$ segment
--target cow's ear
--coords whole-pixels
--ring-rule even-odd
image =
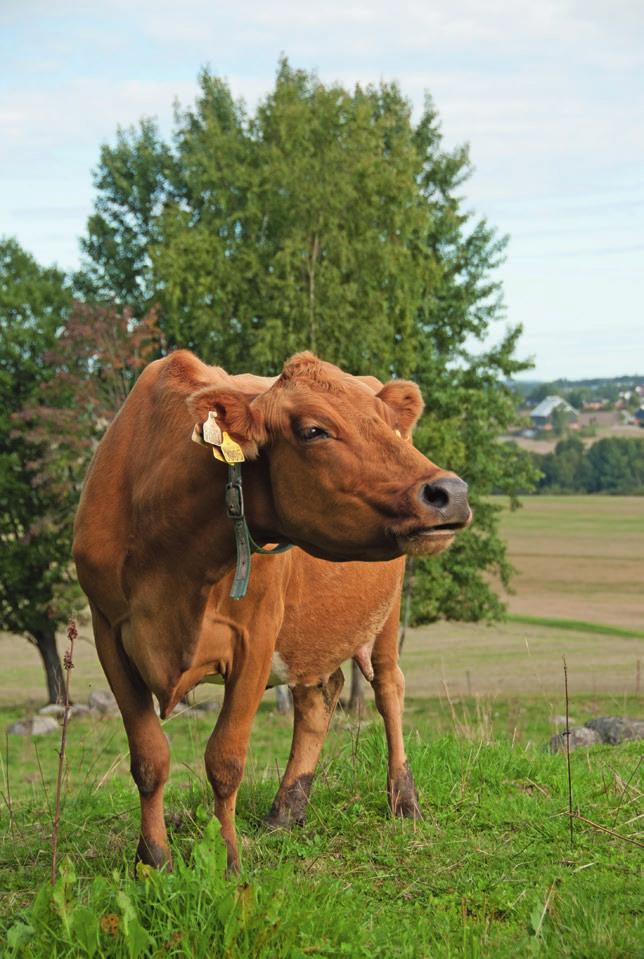
[[[267,442],[267,435],[261,410],[253,403],[254,397],[237,390],[225,388],[215,388],[208,386],[190,395],[187,400],[188,407],[196,423],[202,425],[208,418],[209,412],[215,411],[219,428],[228,434],[234,441],[240,445],[247,459],[254,459],[258,454],[259,448]]]
[[[395,412],[398,427],[404,435],[410,436],[412,431],[424,408],[424,404],[419,387],[411,381],[393,380],[386,384],[377,395],[386,404]]]

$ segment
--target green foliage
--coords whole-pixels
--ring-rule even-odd
[[[55,701],[62,679],[55,643],[55,629],[84,604],[71,564],[72,525],[80,488],[94,446],[125,397],[141,367],[159,352],[160,340],[153,313],[136,322],[129,312],[74,303],[62,272],[40,267],[14,240],[0,242],[0,544],[0,629],[25,635],[39,646],[47,674],[49,698]]]
[[[587,449],[578,437],[570,435],[558,443],[553,453],[534,457],[542,474],[538,491],[546,493],[566,493],[570,492],[605,493],[620,495],[636,495],[644,493],[644,442],[638,438],[610,437],[601,439]]]
[[[268,831],[260,826],[275,789],[274,760],[286,761],[291,723],[263,710],[238,807],[243,856],[241,877],[224,880],[225,850],[210,813],[209,785],[194,767],[198,747],[209,735],[209,719],[179,719],[166,725],[175,759],[167,806],[176,871],[171,874],[140,867],[135,875],[127,860],[136,843],[138,805],[125,763],[106,788],[97,785],[128,747],[119,720],[76,720],[69,733],[70,785],[64,808],[61,841],[67,854],[53,890],[47,879],[47,806],[42,790],[24,781],[33,744],[11,742],[10,773],[16,791],[13,820],[0,808],[0,828],[4,835],[0,936],[6,959],[65,957],[272,957],[417,957],[492,956],[506,959],[533,954],[574,957],[636,956],[641,942],[641,900],[636,846],[577,823],[575,847],[569,845],[565,756],[545,753],[540,744],[551,734],[551,706],[542,699],[496,700],[449,704],[439,700],[412,700],[407,713],[409,753],[426,818],[416,824],[389,819],[385,798],[386,748],[379,724],[352,736],[343,721],[334,726],[313,792],[308,824],[303,829]],[[625,836],[638,837],[632,802],[637,797],[638,743],[578,751],[571,756],[575,808],[588,818]],[[591,706],[607,714],[635,709],[635,700],[573,699],[574,715],[584,719]],[[55,750],[43,756],[45,781],[55,773]]]
[[[118,130],[116,147],[103,146],[98,170],[95,175],[97,194],[95,210],[88,223],[88,235],[80,242],[84,257],[83,269],[75,277],[76,292],[81,299],[116,302],[131,308],[140,316],[145,312],[151,293],[151,266],[148,250],[155,217],[159,215],[166,190],[167,178],[172,169],[171,151],[161,141],[155,123],[150,120],[142,120],[137,130]]]
[[[59,270],[42,268],[13,239],[0,241],[0,628],[36,638],[50,630],[68,614],[68,604],[63,598],[64,586],[70,582],[68,539],[51,517],[56,505],[49,489],[41,483],[37,468],[38,444],[31,431],[20,430],[16,417],[25,406],[37,403],[37,397],[53,375],[48,356],[69,313],[72,297]]]
[[[409,103],[394,83],[348,89],[322,83],[314,76],[281,61],[273,90],[250,117],[224,82],[205,71],[200,75],[200,94],[192,109],[177,113],[173,147],[163,144],[151,122],[119,136],[115,147],[104,147],[96,180],[100,193],[84,246],[95,295],[137,305],[159,304],[159,323],[169,346],[189,346],[205,359],[230,369],[275,374],[290,353],[309,348],[352,372],[414,378],[422,388],[428,407],[416,443],[436,461],[466,476],[476,508],[476,526],[437,567],[418,563],[416,618],[497,616],[501,608],[483,573],[496,572],[505,582],[510,572],[498,534],[495,511],[482,500],[492,490],[511,496],[533,485],[536,475],[530,458],[495,441],[516,417],[516,394],[504,384],[527,365],[515,359],[519,327],[508,330],[496,346],[483,348],[490,329],[504,315],[500,286],[493,273],[503,260],[505,243],[484,220],[476,220],[464,206],[460,191],[471,172],[467,149],[445,150],[436,111],[429,97],[418,123],[413,122]]]

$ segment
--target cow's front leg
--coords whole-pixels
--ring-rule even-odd
[[[283,827],[304,823],[312,781],[329,725],[340,695],[344,680],[342,672],[339,668],[331,676],[327,682],[314,686],[297,685],[293,687],[294,719],[294,730],[291,750],[286,770],[269,814],[266,819],[267,824],[274,827]]]
[[[135,860],[157,868],[173,868],[164,818],[164,789],[169,773],[170,754],[168,741],[155,712],[150,691],[144,684],[134,666],[125,654],[117,630],[112,629],[100,612],[91,606],[96,648],[102,665],[121,712],[129,744],[131,760],[131,773],[139,792],[141,812],[140,836]]]
[[[377,709],[383,718],[388,746],[388,798],[391,811],[394,816],[417,819],[422,817],[413,776],[409,767],[404,745],[402,721],[405,685],[404,676],[398,665],[398,608],[396,608],[376,639],[372,653],[372,662],[374,674],[373,685]]]
[[[221,832],[227,847],[227,872],[236,872],[240,868],[235,828],[235,812],[238,790],[242,779],[253,721],[270,674],[272,648],[269,643],[252,642],[244,629],[237,642],[232,665],[226,681],[223,705],[216,725],[207,745],[205,756],[206,770],[215,796],[215,813],[221,824]]]

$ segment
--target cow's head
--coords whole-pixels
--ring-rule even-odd
[[[414,448],[408,439],[423,407],[420,391],[414,383],[395,380],[383,386],[375,379],[354,377],[306,352],[292,358],[269,388],[255,396],[238,389],[207,387],[190,397],[189,404],[195,418],[202,422],[213,409],[220,425],[242,448],[246,458],[267,461],[267,481],[280,535],[320,558],[343,560],[383,560],[405,553],[428,555],[441,552],[471,520],[466,484],[454,474],[440,469]]]

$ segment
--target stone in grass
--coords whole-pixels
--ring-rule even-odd
[[[74,703],[70,708],[70,715],[75,716],[88,715],[91,711],[89,706],[81,703]]]
[[[110,690],[93,690],[90,694],[88,700],[89,709],[94,712],[105,715],[117,715],[119,711],[118,705],[114,696]]]
[[[11,735],[30,736],[42,735],[57,731],[59,731],[59,724],[56,718],[49,716],[38,716],[31,718],[18,721],[8,727],[7,733]]]
[[[50,703],[38,710],[40,716],[52,716],[61,717],[64,715],[65,709],[64,705],[60,703]]]
[[[65,706],[57,702],[53,704],[49,704],[38,710],[40,716],[53,716],[62,718],[65,711]],[[87,715],[90,711],[89,706],[81,703],[70,705],[69,713],[70,717],[74,716]]]
[[[211,712],[219,712],[221,703],[216,700],[208,700],[206,701],[200,702],[194,705],[193,709],[203,713],[204,712],[208,713]]]
[[[613,745],[618,744],[626,740],[637,740],[644,739],[644,721],[632,719],[625,717],[601,717],[585,722],[585,727],[598,733],[602,742]]]
[[[554,715],[551,720],[552,724],[557,727],[566,727],[566,715]],[[576,721],[572,717],[568,717],[568,723],[571,727]]]
[[[570,750],[601,743],[611,745],[615,745],[628,740],[637,740],[644,739],[644,721],[631,719],[626,717],[600,717],[588,721],[583,727],[576,727],[570,730]],[[550,739],[550,749],[553,753],[565,751],[565,733],[561,732]]]
[[[587,747],[596,744],[601,743],[601,738],[598,732],[592,729],[585,727],[575,727],[570,730],[570,738],[569,747],[571,752],[580,747]],[[551,753],[566,752],[566,737],[565,733],[560,733],[553,736],[550,741],[550,749]]]

